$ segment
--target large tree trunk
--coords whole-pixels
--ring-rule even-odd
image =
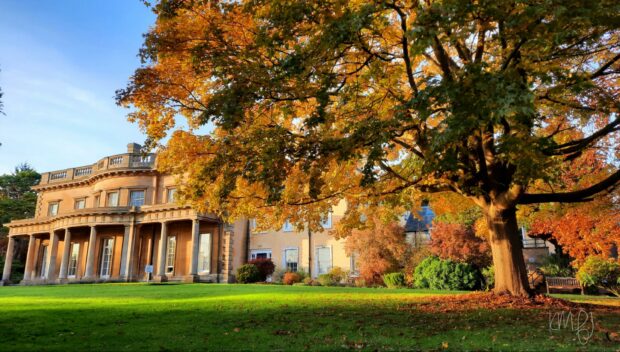
[[[529,287],[526,268],[522,250],[522,242],[520,233],[516,219],[516,208],[512,207],[507,209],[503,209],[492,205],[484,209],[484,211],[489,230],[489,241],[491,246],[495,273],[495,292],[500,293],[507,293],[517,296],[529,296],[531,292]]]

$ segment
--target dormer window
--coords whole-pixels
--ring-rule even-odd
[[[116,192],[108,192],[107,195],[107,206],[110,207],[117,207],[119,204],[119,192],[115,191]]]
[[[74,209],[79,210],[79,209],[83,209],[85,208],[86,200],[85,198],[77,198],[79,199],[75,199],[74,204]]]
[[[286,220],[283,226],[283,231],[286,232],[291,232],[293,231],[293,227],[291,223],[287,220]]]
[[[135,191],[130,191],[130,206],[134,206],[139,207],[145,204],[145,191],[143,190],[133,190]]]
[[[55,216],[58,214],[59,202],[55,201],[57,202],[50,202],[48,206],[48,216]]]
[[[326,215],[322,217],[321,222],[321,226],[325,229],[331,229],[332,227],[332,215],[331,211],[326,214]]]

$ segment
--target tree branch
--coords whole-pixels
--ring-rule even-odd
[[[550,151],[547,152],[547,155],[562,155],[571,154],[582,150],[590,145],[590,144],[612,132],[620,130],[620,116],[618,118],[589,136],[585,138],[569,142],[556,146]]]
[[[411,66],[411,61],[409,55],[408,43],[407,36],[407,15],[403,12],[401,8],[392,3],[393,4],[387,4],[387,6],[395,10],[398,14],[400,18],[402,33],[401,43],[403,54],[403,60],[405,61],[406,71],[407,76],[409,84],[413,91],[415,96],[419,95],[418,94],[418,89],[413,76],[413,70]]]
[[[537,194],[524,194],[517,200],[518,204],[525,204],[544,203],[555,202],[568,203],[590,201],[594,195],[604,192],[610,192],[620,184],[620,169],[607,178],[597,184],[578,191],[559,193]]]

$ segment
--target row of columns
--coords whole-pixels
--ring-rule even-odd
[[[158,260],[155,278],[158,281],[167,281],[166,268],[168,233],[168,222],[162,222],[161,227],[158,250]],[[200,229],[200,221],[197,219],[192,219],[192,226],[191,234],[192,238],[192,246],[190,256],[190,263],[189,276],[195,278],[198,274],[199,239]]]
[[[121,256],[120,275],[122,279],[128,280],[133,276],[132,268],[133,256],[135,251],[136,237],[136,225],[132,223],[125,226]],[[166,281],[166,261],[168,222],[162,222],[158,252],[158,263],[155,277],[161,281]],[[97,226],[91,226],[88,247],[85,272],[83,280],[92,280],[96,279],[95,266],[97,231]],[[48,254],[43,275],[47,280],[52,280],[55,269],[59,238],[56,231],[51,231],[49,235]],[[200,220],[192,219],[192,245],[189,276],[197,276],[198,270]],[[61,283],[67,279],[68,268],[71,251],[71,229],[66,227],[65,232],[64,245],[58,279]],[[24,276],[25,281],[34,280],[34,256],[36,239],[34,234],[30,234]],[[13,260],[15,243],[14,236],[9,236],[8,245],[2,279],[2,283],[8,283],[10,279],[11,265]]]

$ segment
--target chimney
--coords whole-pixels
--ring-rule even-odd
[[[141,151],[142,146],[136,143],[129,143],[127,146],[127,152],[131,154],[139,154]]]

